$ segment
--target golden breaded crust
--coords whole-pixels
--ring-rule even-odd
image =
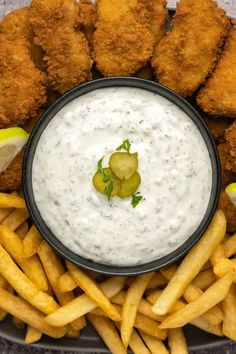
[[[76,24],[79,29],[84,33],[90,47],[90,50],[93,51],[93,37],[95,29],[96,19],[97,19],[96,8],[95,4],[89,0],[80,0],[79,4],[78,5],[78,15],[76,20]]]
[[[168,15],[167,4],[166,0],[153,0],[152,2],[151,19],[151,30],[154,36],[155,44],[156,45],[157,45],[166,32],[166,23],[168,19]]]
[[[209,80],[207,81],[205,86],[200,92],[197,98],[197,103],[203,110],[209,114],[217,116],[224,116],[234,118],[236,118],[236,21],[234,21],[234,25],[230,32],[221,56],[213,73]]]
[[[225,191],[222,191],[220,195],[218,206],[219,209],[223,210],[224,213],[227,221],[227,231],[231,233],[232,233],[236,232],[236,209],[230,200]]]
[[[0,175],[0,192],[4,191],[5,192],[19,189],[21,185],[22,175],[22,170],[23,152],[19,153],[15,158],[7,168],[7,169],[3,171]]]
[[[156,47],[152,61],[155,74],[159,82],[175,91],[183,96],[191,96],[196,89],[202,84],[214,68],[217,58],[219,49],[222,45],[229,28],[230,23],[225,13],[222,9],[218,8],[216,2],[212,0],[181,0],[177,5],[177,10],[173,22],[172,31],[166,34]]]
[[[97,4],[98,14],[97,28],[94,34],[94,55],[98,70],[105,76],[120,75],[131,75],[144,66],[152,55],[154,40],[150,25],[151,21],[151,10],[152,2],[149,0],[137,0],[136,2],[129,0],[122,0],[118,2],[115,0],[98,0]]]
[[[226,143],[222,143],[217,146],[217,149],[219,154],[221,165],[221,182],[222,188],[224,188],[230,183],[234,181],[235,181],[236,175],[231,171],[226,168],[227,163],[228,159],[228,154],[229,154],[228,150],[227,145]]]
[[[90,55],[87,41],[83,33],[75,30],[77,12],[77,6],[74,0],[33,0],[30,7],[30,12],[31,22],[35,35],[35,43],[41,46],[45,52],[44,60],[47,70],[49,87],[54,90],[63,93],[74,87],[91,79],[91,73],[92,61]]]
[[[234,122],[225,132],[225,138],[226,142],[227,150],[226,169],[235,173],[236,173],[236,122]]]
[[[15,37],[11,38],[7,35],[0,34],[0,128],[4,128],[12,126],[22,125],[26,120],[35,115],[39,107],[46,102],[46,96],[45,83],[46,79],[44,74],[37,69],[31,59],[30,55],[29,44],[25,38]]]

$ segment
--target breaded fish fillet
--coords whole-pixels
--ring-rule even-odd
[[[80,0],[79,4],[78,5],[78,16],[76,22],[76,23],[78,27],[85,35],[90,47],[90,50],[93,50],[93,37],[95,29],[96,17],[96,7],[94,3],[92,1],[88,0]]]
[[[230,127],[226,129],[225,134],[226,145],[227,149],[226,164],[226,169],[235,173],[236,173],[236,123],[234,120],[234,122]]]
[[[197,102],[200,107],[206,112],[212,115],[229,117],[236,118],[236,21],[233,22],[233,27],[229,33],[226,43],[221,56],[213,73],[209,80],[207,81],[205,86],[200,92],[197,98]]]
[[[94,55],[97,68],[104,76],[121,75],[132,75],[147,63],[153,52],[154,38],[151,29],[151,14],[152,0],[97,0],[97,14],[98,18],[94,35]]]
[[[166,32],[166,23],[168,19],[168,15],[167,4],[166,0],[152,0],[151,19],[151,30],[154,36],[155,45],[157,45]]]
[[[182,0],[178,3],[175,16],[172,25],[172,30],[166,34],[156,47],[152,61],[155,74],[159,82],[175,91],[183,96],[191,96],[196,89],[202,84],[213,69],[216,62],[219,49],[221,47],[229,29],[230,23],[224,11],[218,7],[215,1],[211,0]]]
[[[46,100],[46,94],[45,83],[46,79],[44,74],[37,69],[31,59],[30,53],[29,44],[24,37],[15,37],[13,34],[12,38],[8,35],[0,34],[0,128],[4,128],[14,126],[21,125],[32,116],[35,116],[38,109]]]
[[[43,63],[43,53],[40,47],[36,45],[33,41],[33,37],[34,37],[32,28],[30,24],[29,16],[29,12],[27,7],[13,11],[5,16],[3,20],[0,24],[0,32],[6,35],[15,36],[23,36],[30,44],[31,57],[35,64],[40,70],[44,70]]]
[[[41,46],[45,52],[44,59],[48,76],[48,83],[50,88],[62,94],[72,88],[91,79],[91,74],[92,60],[90,55],[87,41],[83,33],[75,30],[77,11],[77,3],[73,0],[33,0],[30,6],[30,17],[35,36],[35,43]]]

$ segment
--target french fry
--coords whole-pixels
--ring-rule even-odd
[[[67,304],[63,306],[45,318],[46,322],[54,326],[59,327],[68,324],[86,314],[94,309],[98,306],[96,302],[91,299],[88,295],[84,294],[79,296]],[[110,298],[116,295],[125,285],[126,277],[122,276],[117,277],[112,277],[108,279],[99,285],[100,288],[107,298]]]
[[[157,287],[166,285],[168,282],[166,278],[159,272],[157,272],[151,279],[148,284],[146,288],[146,289],[150,289],[155,288]]]
[[[15,208],[19,209],[24,208],[26,209],[26,205],[24,199],[20,197],[17,195],[12,194],[0,193],[0,208]]]
[[[224,318],[223,325],[223,334],[227,337],[235,341],[236,341],[236,285],[232,284],[229,291],[227,295],[223,301]]]
[[[1,225],[0,226],[0,242],[6,250],[21,268],[31,281],[39,287],[42,291],[47,291],[48,287],[48,283],[47,280],[46,275],[40,262],[38,257],[34,256],[29,259],[23,258],[23,246],[22,241],[18,235],[14,232]]]
[[[47,276],[50,283],[58,301],[62,306],[73,300],[75,297],[73,293],[71,292],[62,293],[59,288],[58,281],[61,275],[64,274],[65,270],[59,257],[45,241],[42,241],[38,249],[38,254],[42,263]],[[75,330],[79,330],[83,328],[86,324],[85,318],[81,318],[76,320],[71,324]]]
[[[187,305],[182,309],[169,316],[161,323],[160,328],[176,328],[181,327],[190,322],[196,318],[200,316],[225,298],[228,292],[233,280],[234,274],[233,272],[228,272],[225,276],[218,280],[208,289],[199,297],[193,302]]]
[[[39,246],[42,241],[42,239],[35,226],[33,225],[30,229],[27,234],[24,238],[23,242],[24,254],[23,252],[24,257],[29,258],[36,254]]]
[[[175,329],[170,329],[168,332],[168,342],[171,352],[171,354],[188,354],[188,350],[187,345],[184,334],[181,328],[177,328]]]
[[[27,210],[28,209],[16,209],[12,211],[2,223],[2,225],[9,229],[9,230],[14,231],[24,222],[29,219],[29,214]]]
[[[0,281],[2,285],[0,285],[0,287],[12,294],[14,293],[13,289],[6,281],[1,275],[0,277]],[[5,309],[0,308],[0,321],[3,321],[6,317],[8,315],[7,311],[3,310]],[[6,283],[1,282],[2,278],[5,282]]]
[[[42,291],[22,272],[14,262],[8,253],[4,249],[0,244],[0,274],[6,279],[16,292],[31,304],[44,313],[47,314],[54,312],[59,306],[51,296],[46,293]]]
[[[24,321],[21,320],[14,316],[13,316],[11,321],[12,323],[16,328],[21,330],[25,328],[25,324]]]
[[[73,290],[78,286],[74,280],[69,272],[64,272],[66,273],[62,274],[60,278],[59,277],[58,285],[61,292],[68,292]]]
[[[216,325],[220,324],[223,321],[224,315],[222,311],[218,306],[214,306],[214,307],[210,309],[205,313],[201,316],[204,318],[211,324]],[[203,294],[203,291],[197,287],[194,283],[190,283],[186,288],[183,294],[184,299],[189,303],[193,302],[194,301],[200,296]],[[169,267],[161,270],[168,280],[170,280],[174,275],[177,270],[177,266],[173,265]],[[217,255],[219,255],[219,249],[218,247]]]
[[[167,336],[167,330],[160,329],[159,323],[145,316],[138,313],[137,312],[136,318],[134,323],[134,327],[145,332],[146,333],[154,337],[158,338],[162,340],[165,340]]]
[[[209,269],[199,273],[193,281],[194,284],[200,289],[204,291],[205,290],[210,286],[216,281],[216,277],[212,269]]]
[[[0,307],[22,321],[36,328],[40,331],[54,338],[60,338],[66,334],[68,328],[64,327],[56,328],[49,325],[44,321],[44,315],[33,307],[27,302],[19,297],[11,294],[5,290],[0,288]]]
[[[138,276],[133,282],[126,293],[125,301],[122,308],[122,312],[121,333],[121,337],[125,348],[127,348],[132,331],[134,323],[138,309],[139,304],[147,285],[153,276],[154,272]]]
[[[151,354],[150,352],[143,342],[138,333],[134,328],[133,330],[130,337],[129,344],[130,349],[131,349],[134,354]],[[115,321],[115,325],[118,329],[120,332],[120,323],[116,322]]]
[[[4,209],[0,209],[0,225],[6,217],[12,212],[12,209],[6,208]]]
[[[25,344],[32,344],[40,340],[42,336],[42,332],[35,328],[29,325],[28,324],[26,333],[25,338]]]
[[[185,257],[178,269],[164,290],[160,297],[154,305],[153,308],[154,313],[161,315],[163,315],[169,312],[171,308],[183,293],[187,286],[196,276],[205,263],[208,261],[211,255],[215,250],[217,246],[221,241],[224,237],[226,230],[226,220],[224,214],[220,209],[215,214],[208,228],[205,232],[201,239],[196,243]]]
[[[107,313],[109,317],[115,321],[119,321],[121,320],[120,316],[115,309],[107,297],[102,291],[97,283],[93,280],[84,272],[69,262],[67,261],[66,263],[69,271],[75,281],[86,294],[93,300]]]
[[[20,238],[23,239],[26,235],[28,231],[29,227],[28,228],[28,224],[29,223],[25,222],[21,224],[15,231]]]
[[[223,258],[214,266],[213,270],[216,275],[216,276],[221,277],[227,273],[229,271],[235,271],[235,266],[233,262],[227,258]]]
[[[217,336],[223,336],[222,327],[221,325],[213,325],[211,324],[205,319],[201,316],[190,322],[190,323],[195,326],[206,332],[213,334]]]
[[[89,320],[98,333],[101,337],[107,346],[113,354],[125,354],[127,353],[125,348],[118,334],[114,324],[113,323],[110,319],[89,314],[87,316]]]
[[[201,271],[202,273],[202,271],[210,269],[212,266],[211,262],[209,261],[207,261],[201,269],[200,273]]]
[[[66,336],[69,338],[79,338],[80,334],[80,331],[78,330],[76,330],[72,328],[70,328],[67,333]],[[85,322],[86,324],[86,319]]]
[[[152,354],[167,354],[169,353],[162,341],[157,338],[151,336],[140,330],[141,331],[139,331],[143,340],[147,346],[150,350]]]
[[[222,243],[220,243],[216,248],[216,249],[210,258],[211,263],[213,267],[222,259],[226,257],[225,252],[224,244]]]
[[[231,257],[236,253],[236,234],[232,236],[231,236],[228,238],[227,239],[224,245],[224,246],[226,257],[230,258]]]

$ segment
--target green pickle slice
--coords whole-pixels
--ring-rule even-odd
[[[118,194],[119,197],[124,198],[130,197],[132,195],[136,192],[141,182],[141,178],[138,172],[135,172],[133,176],[129,179],[127,180],[123,180],[121,184],[121,188]]]
[[[93,177],[93,184],[96,189],[100,192],[105,195],[106,194],[105,191],[106,184],[103,180],[103,177],[101,173],[97,171]],[[121,183],[112,172],[110,168],[104,168],[105,171],[111,175],[113,183],[113,190],[111,194],[112,197],[118,194],[121,188]]]
[[[116,152],[111,155],[109,162],[110,168],[117,178],[123,181],[124,179],[127,180],[131,178],[135,173],[138,167],[138,158],[136,153],[132,154],[124,152]]]

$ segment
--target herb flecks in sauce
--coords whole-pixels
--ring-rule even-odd
[[[134,206],[132,200],[131,203],[134,208],[139,202],[142,198],[139,197],[134,194],[137,190],[141,182],[141,177],[137,171],[138,167],[138,153],[130,153],[131,144],[128,138],[115,150],[125,150],[128,152],[116,152],[111,155],[109,161],[109,167],[103,168],[102,164],[104,156],[98,161],[97,166],[97,171],[93,178],[93,183],[95,188],[101,193],[106,195],[109,202],[112,197],[116,195],[122,199],[127,198],[132,196],[135,200],[139,199],[136,205]]]

